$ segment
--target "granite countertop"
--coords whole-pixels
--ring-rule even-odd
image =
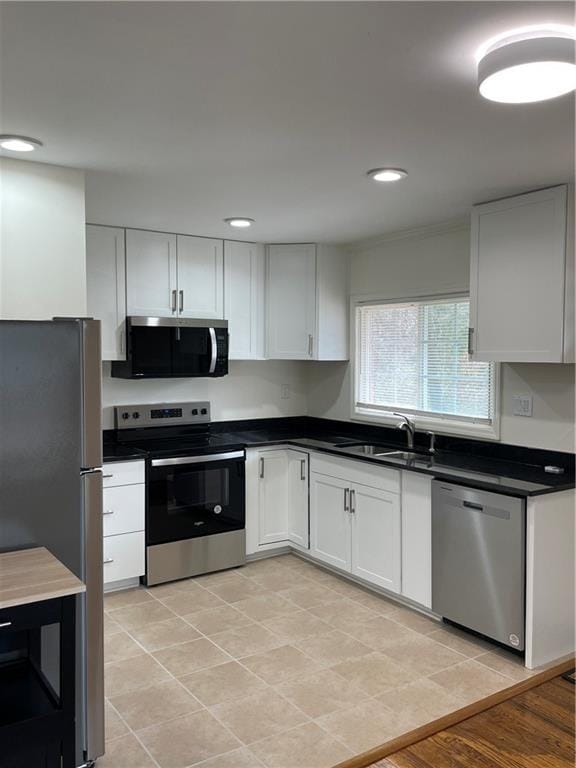
[[[345,443],[379,444],[385,450],[406,451],[405,435],[393,429],[367,427],[356,424],[309,418],[280,418],[267,420],[244,422],[214,422],[208,443],[198,453],[287,445],[379,465],[422,473],[442,480],[480,489],[521,497],[535,496],[574,488],[574,455],[462,439],[446,438],[439,435],[437,441],[438,449],[433,456],[426,452],[427,444],[417,444],[418,455],[414,458],[382,457],[361,454]],[[146,452],[125,444],[117,444],[108,440],[104,447],[104,462],[146,458]],[[559,464],[565,468],[564,474],[550,474],[543,471],[546,464]]]
[[[45,548],[36,548],[0,553],[0,609],[34,603],[84,592],[86,588],[83,582]]]

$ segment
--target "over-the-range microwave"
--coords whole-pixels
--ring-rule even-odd
[[[207,377],[220,377],[228,374],[228,322],[224,320],[216,320],[162,317],[145,317],[131,316],[126,319],[126,361],[113,361],[111,371],[112,377],[133,379],[142,378]]]

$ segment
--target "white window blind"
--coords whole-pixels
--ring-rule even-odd
[[[458,420],[491,423],[493,417],[494,387],[494,366],[490,363],[468,361],[469,300],[464,298],[392,304],[366,304],[357,306],[357,409],[403,412]]]

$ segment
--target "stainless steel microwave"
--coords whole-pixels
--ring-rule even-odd
[[[228,374],[228,322],[224,320],[212,320],[183,318],[143,317],[131,316],[126,319],[126,361],[113,361],[111,371],[112,377],[133,379],[142,378],[213,377],[220,377]]]

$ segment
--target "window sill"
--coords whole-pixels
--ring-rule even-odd
[[[495,420],[490,424],[476,424],[472,422],[465,422],[440,418],[418,416],[410,417],[415,424],[417,431],[424,431],[428,430],[440,434],[496,441],[500,440],[500,428],[499,421]],[[351,421],[370,423],[388,427],[395,426],[399,423],[399,417],[368,409],[352,408]]]

